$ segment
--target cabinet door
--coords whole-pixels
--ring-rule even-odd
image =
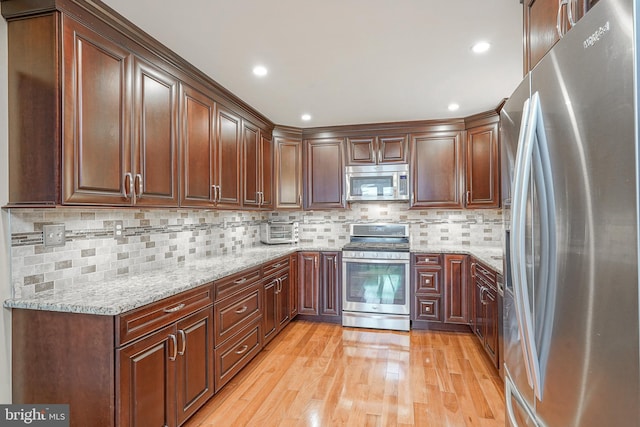
[[[319,295],[319,254],[316,252],[299,252],[299,269],[298,280],[299,298],[298,313],[306,315],[319,315],[319,309],[318,299]]]
[[[477,127],[467,130],[466,181],[466,208],[495,208],[499,206],[500,196],[499,198],[500,185],[499,166],[500,168],[498,139],[498,122]]]
[[[273,153],[273,145],[272,140],[261,133],[260,138],[260,185],[259,187],[261,192],[260,205],[261,209],[273,209]]]
[[[558,18],[558,10],[559,0],[525,0],[524,5],[524,25],[525,43],[524,74],[533,69],[540,60],[553,46],[560,38],[557,28]],[[586,0],[570,0],[570,4],[572,8],[573,19],[576,22],[584,15],[586,7],[591,5],[596,2]],[[566,33],[571,27],[568,18],[568,10],[564,6],[560,11],[560,25],[562,33]]]
[[[214,125],[216,105],[214,101],[200,92],[183,84],[181,88],[182,139],[181,143],[182,153],[182,177],[181,200],[180,205],[184,207],[213,206],[213,177],[212,173],[214,157]]]
[[[179,426],[214,395],[213,353],[213,308],[209,307],[183,319],[177,323],[177,339],[178,347],[176,363],[177,370],[176,375],[177,421]]]
[[[241,121],[239,117],[220,107],[217,116],[217,138],[214,174],[218,190],[217,205],[221,207],[230,208],[239,208],[241,204],[241,181],[240,177],[241,167]],[[250,135],[254,131],[249,131]]]
[[[498,319],[497,294],[495,290],[491,288],[487,288],[484,295],[485,307],[485,314],[484,318],[485,322],[485,349],[492,360],[495,367],[497,367],[498,361],[498,345],[499,333],[498,328],[499,324]]]
[[[178,133],[178,81],[172,76],[137,58],[134,62],[134,182],[134,192],[137,205],[178,206],[178,154],[177,149]]]
[[[242,124],[243,154],[244,175],[243,188],[243,205],[250,207],[258,207],[260,203],[260,183],[261,165],[260,150],[261,146],[260,141],[260,132],[258,127],[243,119]]]
[[[372,137],[361,137],[347,138],[346,142],[347,154],[347,164],[352,165],[376,164],[378,155],[377,144],[376,137],[370,136]]]
[[[460,132],[439,132],[413,135],[411,141],[412,184],[413,188],[412,199],[412,207],[418,208],[425,207],[445,207],[462,208],[463,176],[463,143]]]
[[[323,252],[320,254],[321,260],[320,282],[321,296],[321,304],[320,315],[341,316],[341,297],[340,299],[341,291],[340,287],[341,279],[340,252]]]
[[[176,397],[175,389],[177,346],[176,324],[164,328],[142,339],[120,349],[116,350],[116,364],[119,374],[117,378],[117,408],[116,412],[119,426],[176,426]]]
[[[473,314],[474,318],[473,325],[473,330],[483,344],[484,346],[485,338],[485,316],[486,318],[485,309],[484,298],[485,288],[481,282],[474,277],[473,281],[474,285],[474,307]]]
[[[344,158],[343,149],[344,141],[340,138],[329,138],[327,139],[313,139],[305,141],[305,199],[305,208],[310,209],[345,208],[344,191]]]
[[[277,321],[278,313],[278,307],[277,294],[279,285],[276,277],[270,277],[264,284],[264,300],[263,323],[264,344],[265,344],[276,335],[278,325]]]
[[[65,16],[63,22],[63,113],[63,203],[122,205],[130,205],[133,200],[133,180],[131,164],[131,141],[130,132],[131,102],[130,85],[131,73],[130,68],[131,56],[129,52]]]
[[[382,136],[378,137],[378,163],[382,164],[397,163],[407,163],[407,151],[408,139],[407,135],[403,135],[399,136]]]
[[[290,305],[290,319],[293,319],[298,313],[298,253],[290,255],[289,282],[289,287],[290,295],[289,299]]]
[[[468,324],[470,315],[470,301],[467,285],[467,255],[460,255],[448,254],[443,258],[445,259],[444,282],[444,299],[445,303],[444,316],[444,322],[449,323]]]
[[[288,138],[275,137],[275,159],[274,163],[275,175],[275,209],[302,209],[302,141]]]
[[[278,302],[278,330],[282,329],[291,319],[290,314],[291,311],[290,306],[290,289],[291,285],[290,280],[290,275],[288,271],[284,271],[279,277]]]

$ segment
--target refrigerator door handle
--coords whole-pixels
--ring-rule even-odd
[[[518,328],[527,378],[530,387],[533,388],[533,380],[532,365],[528,348],[528,341],[526,337],[526,322],[524,314],[524,305],[522,301],[522,295],[527,289],[526,284],[527,280],[524,268],[525,248],[525,240],[526,202],[527,196],[526,187],[529,181],[530,162],[526,168],[526,161],[531,159],[531,155],[528,151],[529,147],[526,142],[526,138],[529,134],[528,128],[531,122],[530,105],[531,99],[527,99],[524,103],[516,154],[512,200],[511,219],[511,263],[514,298]]]
[[[537,295],[535,310],[535,336],[533,342],[533,360],[537,367],[534,371],[537,375],[535,394],[541,400],[551,339],[555,311],[557,288],[556,272],[557,252],[556,234],[554,228],[556,222],[556,210],[551,165],[540,99],[537,92],[532,96],[533,102],[532,114],[536,115],[535,131],[537,143],[535,145],[533,160],[534,174],[538,198],[540,215],[540,264],[539,273],[536,279]]]

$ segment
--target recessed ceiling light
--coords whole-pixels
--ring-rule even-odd
[[[253,71],[254,75],[261,77],[265,76],[268,72],[267,68],[261,65],[260,65],[253,67]]]
[[[458,110],[460,106],[456,103],[452,103],[448,105],[448,110],[450,111],[454,111]]]
[[[483,53],[487,52],[490,48],[490,43],[483,41],[477,43],[472,46],[472,51],[475,53]]]
[[[309,114],[303,114],[301,117],[301,118],[303,121],[307,121],[311,120],[311,115]]]

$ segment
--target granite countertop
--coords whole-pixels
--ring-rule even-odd
[[[303,246],[273,246],[263,245],[240,252],[203,259],[197,259],[183,262],[166,269],[148,271],[106,280],[73,285],[61,290],[50,290],[28,298],[7,299],[4,303],[5,307],[103,315],[117,315],[241,271],[301,250],[310,251],[340,251],[341,247]],[[446,253],[463,253],[472,255],[501,273],[502,269],[502,250],[495,248],[476,248],[449,246],[430,247],[412,247],[411,252]]]

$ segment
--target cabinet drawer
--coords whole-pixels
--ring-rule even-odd
[[[415,294],[423,293],[438,295],[441,294],[441,274],[442,270],[439,268],[414,268],[413,271],[414,275],[413,279]]]
[[[252,321],[260,317],[262,305],[262,286],[256,284],[239,294],[219,302],[216,302],[214,306],[214,323],[215,327],[214,346],[218,346],[245,326]]]
[[[437,266],[435,265],[441,266],[442,262],[440,254],[414,254],[413,257],[414,265],[432,265]]]
[[[479,262],[477,260],[473,265],[473,269],[472,273],[477,277],[481,278],[485,281],[490,283],[490,284],[495,290],[496,286],[496,273],[491,269]]]
[[[249,325],[220,347],[214,350],[215,354],[215,371],[216,375],[215,384],[215,391],[217,392],[245,366],[249,363],[252,358],[261,350],[261,339],[262,333],[261,322],[258,321]]]
[[[246,270],[216,281],[214,283],[215,301],[218,301],[241,291],[245,288],[259,281],[260,279],[260,266],[252,269]]]
[[[288,256],[263,265],[262,269],[263,277],[267,276],[278,271],[289,267],[289,258]]]
[[[213,303],[213,294],[211,285],[205,285],[161,300],[119,315],[116,320],[118,337],[115,339],[119,345],[122,345],[195,312]]]
[[[440,322],[442,321],[441,306],[441,298],[434,296],[415,296],[415,320],[437,321]]]

